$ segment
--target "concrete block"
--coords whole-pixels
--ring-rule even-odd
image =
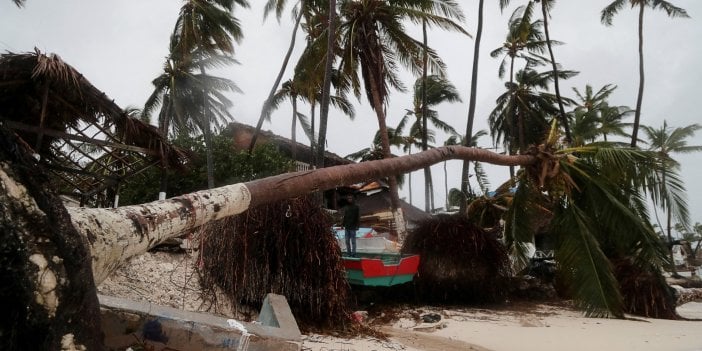
[[[151,347],[155,351],[167,350],[178,351],[204,351],[237,350],[265,351],[270,350],[297,351],[301,350],[301,334],[285,298],[279,295],[267,294],[258,321],[254,323],[241,322],[204,313],[190,312],[140,301],[135,301],[114,297],[99,295],[101,306],[103,330],[105,334],[105,344],[108,350],[125,350],[128,346],[141,345]]]

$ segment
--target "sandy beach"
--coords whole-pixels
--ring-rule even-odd
[[[459,350],[494,351],[628,350],[647,351],[687,351],[702,350],[702,302],[691,302],[678,307],[680,316],[700,321],[647,319],[631,316],[626,320],[587,318],[566,303],[545,304],[520,302],[501,305],[494,308],[465,308],[409,307],[400,309],[397,313],[398,319],[392,322],[371,326],[389,335],[387,341],[368,337],[356,338],[344,338],[313,334],[303,335],[302,351],[455,351]],[[189,255],[154,252],[135,257],[104,282],[99,288],[101,293],[157,303],[182,309],[228,315],[234,315],[229,306],[214,306],[200,299],[197,276],[192,267],[196,258]],[[432,323],[417,322],[417,317],[430,314],[441,316],[440,320]]]
[[[424,350],[428,351],[441,350],[544,351],[555,350],[600,350],[683,351],[702,350],[702,321],[680,320],[676,321],[641,318],[631,316],[625,320],[594,318],[583,317],[582,313],[564,305],[534,304],[530,306],[519,305],[513,309],[508,305],[497,310],[479,309],[459,309],[443,310],[429,307],[414,310],[421,313],[435,313],[442,316],[442,321],[435,323],[418,323],[409,318],[402,318],[393,324],[380,327],[390,338],[386,341],[369,338],[347,339],[316,335],[305,335],[303,350],[320,351],[339,351]],[[692,302],[678,308],[681,317],[702,319],[702,303]]]

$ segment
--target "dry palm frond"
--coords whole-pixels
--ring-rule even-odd
[[[408,235],[401,251],[408,253],[416,253],[420,255],[420,265],[415,281],[421,301],[448,303],[461,302],[478,303],[499,302],[503,300],[507,291],[506,286],[510,270],[509,261],[506,248],[497,238],[495,233],[490,233],[476,226],[463,216],[436,216],[422,223]]]

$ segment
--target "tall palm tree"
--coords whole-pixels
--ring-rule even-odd
[[[248,2],[244,0],[185,0],[177,19],[172,38],[171,56],[175,60],[187,62],[192,61],[197,57],[206,58],[213,55],[234,55],[234,41],[239,42],[243,37],[239,21],[231,14],[235,6],[248,7]],[[208,99],[202,98],[202,116],[200,126],[203,133],[206,149],[208,188],[214,188],[214,168],[211,147],[212,132],[208,104]],[[198,66],[202,75],[206,74],[206,69],[204,65]],[[201,95],[207,95],[208,86],[204,86]]]
[[[556,0],[535,0],[535,2],[541,2],[541,6],[543,22],[544,32],[554,77],[554,90],[557,98],[560,115],[559,113],[560,122],[564,129],[566,142],[571,142],[571,135],[568,121],[561,97],[558,75],[558,65],[555,60],[551,41],[550,37],[548,21],[550,16],[550,12]]]
[[[437,111],[431,108],[445,102],[461,102],[460,96],[454,85],[447,79],[437,75],[431,75],[417,79],[414,86],[413,108],[406,113],[401,120],[398,129],[401,130],[412,115],[416,118],[410,130],[418,130],[422,143],[421,147],[425,152],[428,148],[428,139],[429,133],[428,124],[431,123],[440,130],[451,135],[458,135],[454,128],[439,118]],[[433,188],[431,180],[431,173],[430,168],[425,168],[425,211],[430,213],[433,208]]]
[[[391,157],[384,107],[391,87],[403,91],[404,87],[397,76],[398,65],[402,64],[418,75],[421,73],[421,55],[424,51],[421,43],[405,33],[403,19],[418,22],[426,19],[429,24],[463,32],[460,26],[448,17],[434,14],[439,11],[450,11],[449,0],[437,0],[428,12],[420,1],[389,2],[377,0],[341,0],[340,15],[341,20],[340,33],[343,50],[341,66],[341,71],[351,77],[355,92],[360,96],[360,84],[357,72],[360,70],[367,97],[376,113],[382,138],[382,147],[386,158]],[[398,233],[402,239],[405,232],[404,220],[400,208],[396,182],[390,177],[390,189],[392,208]],[[444,64],[433,50],[426,50],[429,70],[441,74],[444,70]]]
[[[183,134],[192,134],[198,131],[218,129],[221,124],[232,119],[228,109],[232,106],[232,101],[222,92],[241,92],[235,83],[227,79],[196,72],[199,68],[215,68],[234,61],[226,56],[214,56],[207,58],[196,58],[192,61],[175,60],[169,57],[164,65],[163,73],[153,80],[154,90],[146,102],[142,112],[144,116],[149,116],[160,107],[158,118],[158,128],[164,136]],[[165,198],[166,193],[167,165],[162,171],[162,178],[160,188],[160,198]],[[208,121],[203,121],[203,108],[207,108]]]
[[[473,59],[471,75],[470,92],[468,116],[465,133],[462,140],[466,142],[473,139],[473,127],[475,116],[477,89],[480,47],[482,37],[484,0],[479,0],[478,7],[478,19],[473,54]],[[462,166],[460,191],[464,194],[468,195],[469,181],[468,175],[470,164],[471,163],[464,161]],[[510,0],[499,0],[500,9],[502,10],[509,5]],[[461,209],[464,210],[463,205],[461,205]]]
[[[509,60],[509,76],[508,87],[513,88],[517,88],[514,83],[515,65],[515,59],[520,58],[526,61],[526,67],[531,67],[545,64],[547,60],[540,55],[545,52],[546,44],[543,34],[541,30],[543,23],[541,20],[532,20],[533,16],[533,2],[529,2],[527,5],[516,8],[512,14],[508,23],[508,33],[504,44],[490,53],[491,57],[496,58],[502,56],[498,72],[498,77],[503,78],[506,71],[506,66]],[[504,144],[510,146],[506,149],[509,155],[514,152],[516,146],[517,128],[524,128],[515,124],[517,119],[513,117],[506,120],[506,127],[510,129],[510,139]],[[509,167],[510,178],[514,178],[514,167]]]
[[[693,137],[695,133],[702,128],[699,124],[694,124],[683,127],[671,128],[664,119],[663,127],[657,129],[646,125],[641,126],[648,139],[649,150],[657,152],[665,167],[660,170],[660,181],[651,185],[659,188],[662,195],[659,200],[654,198],[654,202],[660,202],[661,207],[667,212],[667,226],[666,230],[671,251],[671,261],[672,259],[672,216],[675,215],[678,222],[684,224],[688,223],[688,214],[684,202],[684,194],[678,192],[673,188],[669,186],[669,172],[679,170],[680,164],[672,158],[672,154],[683,154],[702,151],[702,146],[694,146],[688,145],[688,139]],[[675,265],[673,261],[672,266],[672,270],[675,274]]]
[[[641,110],[644,88],[644,68],[643,45],[643,28],[644,10],[647,6],[654,10],[659,8],[665,11],[669,17],[675,18],[677,17],[688,18],[689,16],[685,10],[675,6],[670,2],[662,0],[615,0],[601,11],[601,22],[608,26],[612,25],[614,16],[627,4],[630,4],[632,8],[638,7],[639,11],[638,20],[638,44],[639,66],[639,84],[635,112],[634,123],[631,135],[631,147],[636,147],[638,139],[638,133],[640,124]]]
[[[279,86],[292,54],[295,44],[297,32],[299,27],[308,2],[304,0],[299,0],[299,7],[294,8],[293,13],[296,13],[295,18],[295,23],[293,27],[289,46],[282,63],[281,67],[271,88],[268,96],[263,104],[260,115],[250,142],[249,149],[249,154],[253,151],[256,141],[264,120],[269,120],[270,116],[268,114],[271,110],[270,105],[277,88]],[[274,8],[279,22],[287,0],[268,0],[264,8],[264,20]]]

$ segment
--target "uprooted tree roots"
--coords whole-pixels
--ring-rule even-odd
[[[622,259],[613,259],[614,271],[620,286],[620,290],[624,301],[625,312],[637,315],[651,318],[672,319],[678,319],[679,317],[676,312],[676,299],[672,288],[666,283],[665,279],[660,272],[652,266],[646,267],[642,267],[634,263],[631,259],[624,258]]]
[[[431,303],[487,303],[500,302],[505,298],[507,291],[507,282],[510,271],[508,255],[504,245],[500,243],[494,233],[489,233],[471,223],[466,217],[441,215],[422,222],[418,227],[409,234],[402,248],[403,252],[420,254],[421,260],[415,281],[419,300]]]
[[[264,296],[269,292],[285,295],[300,327],[304,329],[338,329],[348,324],[350,313],[349,302],[349,287],[347,283],[338,245],[331,231],[332,222],[327,212],[315,205],[310,197],[302,197],[260,206],[239,215],[221,220],[209,225],[205,232],[203,247],[202,285],[207,289],[218,287],[237,306],[260,307]]]

